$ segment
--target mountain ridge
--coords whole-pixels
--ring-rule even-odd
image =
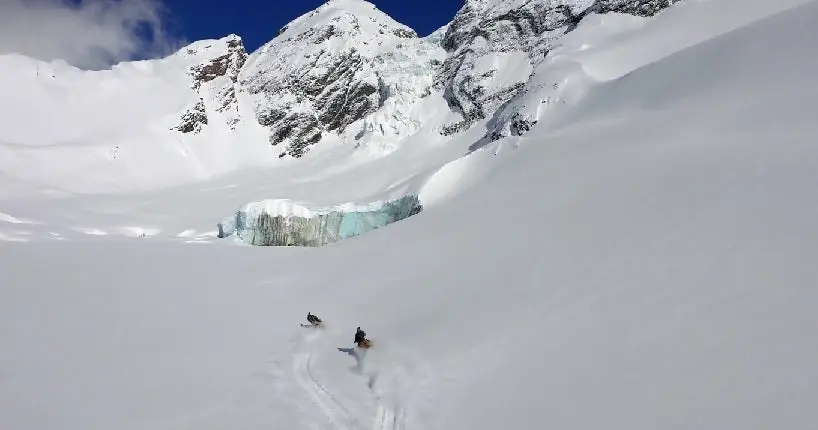
[[[538,124],[540,112],[514,102],[532,91],[541,93],[544,82],[534,82],[536,70],[559,40],[589,14],[624,11],[639,16],[650,16],[677,2],[673,0],[562,0],[558,1],[468,0],[448,24],[424,38],[364,0],[332,0],[292,20],[269,42],[248,54],[239,35],[194,42],[163,59],[120,63],[105,71],[85,72],[58,62],[19,61],[0,55],[0,67],[23,81],[6,89],[18,99],[38,100],[36,105],[19,107],[8,97],[4,102],[14,115],[3,139],[11,144],[0,148],[7,156],[0,166],[29,178],[24,165],[28,159],[44,166],[52,165],[30,149],[37,145],[66,143],[65,151],[86,152],[81,166],[59,168],[79,175],[90,168],[122,172],[122,183],[148,175],[147,183],[161,183],[160,177],[189,181],[209,177],[249,166],[275,166],[302,158],[319,147],[369,148],[361,158],[377,159],[398,150],[412,136],[421,132],[445,142],[477,126],[488,142],[526,132]],[[26,131],[20,124],[35,123],[43,115],[40,105],[48,105],[49,129]],[[121,168],[125,160],[151,160],[151,168]],[[430,116],[426,103],[449,105],[447,110]]]

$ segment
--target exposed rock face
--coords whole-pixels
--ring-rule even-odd
[[[646,17],[652,16],[666,8],[683,0],[596,0],[589,11],[597,13],[617,12]]]
[[[227,52],[205,63],[191,67],[190,72],[194,79],[193,88],[198,90],[203,83],[209,82],[219,77],[224,76],[228,77],[233,83],[237,82],[239,72],[245,63],[247,56],[241,39],[236,36],[232,36],[223,40],[227,48]],[[193,50],[189,48],[189,53],[194,54]],[[204,48],[209,49],[210,45]]]
[[[307,151],[308,146],[317,142],[326,131],[343,132],[346,126],[377,109],[379,104],[377,76],[371,71],[370,65],[354,47],[344,52],[333,54],[320,50],[315,56],[315,62],[290,74],[281,76],[270,73],[256,75],[255,79],[246,81],[249,92],[264,95],[265,103],[257,108],[258,123],[271,128],[270,143],[276,145],[286,142],[282,155],[301,156]]]
[[[556,40],[574,28],[589,13],[619,12],[643,16],[651,16],[679,0],[467,0],[450,25],[442,43],[449,55],[435,83],[435,88],[443,91],[450,107],[462,115],[462,121],[443,128],[443,134],[453,133],[469,127],[473,121],[488,117],[523,90],[532,70],[521,63],[519,56],[524,55],[532,67],[544,59]],[[508,58],[517,58],[510,66]]]
[[[183,133],[191,133],[196,134],[202,131],[202,128],[208,124],[208,119],[204,102],[201,97],[195,104],[184,112],[181,116],[179,124],[177,125],[175,129]]]
[[[217,112],[223,116],[226,124],[233,130],[240,119],[237,100],[238,75],[246,61],[247,57],[242,41],[238,36],[232,35],[219,40],[197,42],[184,49],[182,54],[192,59],[200,59],[198,63],[191,66],[187,72],[192,77],[191,88],[199,94],[200,100],[182,113],[179,125],[176,129],[184,133],[199,133],[208,122],[207,109]]]
[[[508,0],[504,1],[468,0],[452,21],[442,43],[449,55],[435,83],[437,89],[443,90],[450,107],[461,113],[463,120],[444,129],[444,134],[459,131],[468,127],[473,121],[485,118],[520,91],[528,79],[533,61],[542,57],[549,43],[566,32],[578,22],[580,14],[589,6],[572,0],[537,1]],[[514,58],[515,71],[505,64],[509,58]]]
[[[259,123],[270,129],[270,144],[283,146],[280,156],[300,157],[329,132],[343,133],[348,126],[383,107],[390,94],[384,83],[385,70],[381,58],[388,53],[400,53],[420,40],[412,30],[396,22],[378,10],[371,4],[361,0],[332,0],[312,12],[297,19],[285,27],[278,37],[253,54],[239,80],[256,97],[256,115]]]
[[[566,92],[570,94],[572,84],[576,85],[587,77],[581,70],[572,71],[563,67],[551,64],[546,67],[540,67],[532,75],[523,90],[519,92],[496,112],[488,124],[487,138],[494,140],[507,136],[523,136],[537,124],[540,113],[566,104]],[[582,12],[579,17],[583,19],[591,14],[622,13],[644,17],[649,17],[682,0],[596,0],[590,7]]]

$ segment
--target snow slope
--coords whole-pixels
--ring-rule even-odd
[[[573,32],[559,56],[538,65],[533,78],[564,77],[565,102],[529,114],[539,122],[522,135],[476,144],[489,122],[441,142],[427,128],[378,161],[336,168],[332,161],[353,151],[340,145],[317,151],[296,168],[246,170],[214,180],[151,192],[77,196],[38,193],[38,186],[4,179],[0,208],[0,264],[5,275],[0,296],[0,427],[15,429],[187,429],[260,428],[485,429],[524,427],[574,429],[809,429],[818,421],[818,340],[814,337],[818,247],[818,205],[812,195],[818,185],[817,60],[814,55],[818,2],[690,1],[640,23],[622,16],[590,20]],[[421,214],[370,233],[318,249],[245,247],[214,239],[211,231],[224,213],[251,201],[275,197],[330,205],[408,189],[433,202]],[[377,345],[361,358],[350,348],[355,326],[364,328]],[[298,327],[309,310],[328,322],[325,331],[311,331]],[[425,111],[438,116],[443,100],[429,96]],[[553,94],[553,85],[530,89],[540,99]],[[699,24],[714,14],[731,18]],[[737,5],[753,11],[738,18]]]
[[[104,71],[82,71],[60,61],[44,62],[13,54],[0,55],[0,91],[7,95],[0,100],[3,130],[0,140],[0,169],[6,177],[66,191],[87,193],[146,190],[211,178],[247,166],[268,165],[273,153],[263,142],[263,132],[258,125],[246,121],[236,128],[236,119],[240,106],[229,72],[239,66],[245,54],[240,39],[233,35],[222,39],[199,41],[164,59],[122,63]],[[182,132],[185,114],[197,105],[209,119],[205,132],[189,133]],[[191,123],[189,127],[201,129],[202,125]]]

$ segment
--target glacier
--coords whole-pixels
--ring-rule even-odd
[[[274,199],[250,203],[217,224],[219,238],[236,237],[239,241],[256,246],[295,246],[318,247],[363,234],[420,213],[423,207],[417,195],[411,194],[397,199],[361,205],[351,203],[335,206],[311,208],[285,199]]]

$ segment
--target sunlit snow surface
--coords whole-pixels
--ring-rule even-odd
[[[221,177],[158,190],[158,180],[176,184],[191,171],[173,168],[177,158],[161,159],[163,176],[140,174],[144,159],[98,169],[73,167],[81,154],[46,146],[29,150],[51,163],[24,171],[25,160],[4,158],[0,188],[0,428],[18,430],[430,429],[469,430],[520,428],[588,430],[812,429],[818,420],[818,312],[818,205],[817,40],[818,4],[813,1],[690,0],[642,23],[610,17],[589,20],[573,31],[557,57],[534,70],[545,92],[550,75],[572,80],[571,97],[535,111],[538,125],[526,134],[469,148],[487,132],[482,122],[463,134],[444,138],[433,131],[447,113],[434,93],[414,113],[424,126],[386,157],[370,158],[339,142],[324,142],[301,161],[274,169],[243,166]],[[369,233],[320,248],[239,246],[217,237],[215,222],[250,202],[277,196],[325,208],[341,202],[385,201],[417,194],[425,206],[420,214]],[[102,191],[122,166],[141,193],[78,194],[81,190]],[[364,355],[350,348],[356,326],[364,328],[376,345]],[[325,330],[302,329],[308,311],[325,320]],[[7,84],[8,97],[24,104],[28,99]],[[23,156],[6,142],[2,156]]]

